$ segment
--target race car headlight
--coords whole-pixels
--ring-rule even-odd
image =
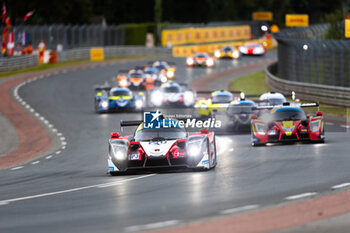
[[[191,145],[188,149],[188,155],[190,156],[194,156],[192,157],[198,156],[200,152],[200,148],[199,147],[195,145]]]
[[[115,158],[118,160],[123,160],[127,157],[124,155],[126,155],[125,151],[119,150],[115,152]]]
[[[264,49],[261,47],[256,47],[258,48],[254,48],[253,53],[256,54],[260,54],[264,53]]]
[[[193,65],[194,61],[192,58],[187,58],[186,62],[188,66],[189,65]]]
[[[121,81],[120,79],[119,86],[124,87],[128,86],[127,85],[127,80],[123,79]]]
[[[125,160],[127,157],[127,148],[126,143],[124,146],[124,143],[119,143],[115,144],[111,144],[112,150],[112,155],[115,159],[120,160]]]
[[[167,77],[163,75],[162,74],[161,81],[163,83],[167,82]]]
[[[108,101],[102,101],[101,103],[101,107],[105,109],[108,108]]]
[[[194,94],[190,91],[186,91],[184,94],[184,101],[185,105],[191,105],[193,104],[195,99],[194,98]]]
[[[221,54],[220,51],[215,51],[214,55],[216,56],[214,57],[220,58]]]
[[[162,93],[160,91],[156,91],[152,94],[151,99],[152,104],[154,104],[156,106],[160,106],[162,103]]]
[[[257,134],[265,135],[267,130],[267,126],[265,124],[261,123],[256,123],[254,124],[256,131]]]
[[[206,61],[206,65],[209,66],[213,66],[214,64],[214,60],[213,59],[209,59]]]
[[[239,58],[239,51],[235,50],[232,54],[233,58],[235,58],[235,59]]]
[[[283,132],[293,132],[293,131],[295,128],[295,126],[290,126],[292,127],[283,127],[281,128],[285,131]]]
[[[240,52],[246,54],[248,53],[248,49],[246,47],[240,46],[242,47],[239,47]]]
[[[174,72],[170,70],[168,70],[167,73],[167,77],[171,78],[174,77]]]
[[[321,120],[314,120],[316,121],[311,121],[310,124],[310,131],[313,132],[318,132],[320,130],[321,126]]]
[[[139,99],[135,101],[135,106],[137,109],[141,109],[143,105],[143,101]]]
[[[277,133],[275,129],[271,129],[268,131],[268,135],[276,135]]]

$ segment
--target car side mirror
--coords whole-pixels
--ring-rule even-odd
[[[111,139],[118,139],[119,137],[119,133],[112,133],[111,135]]]
[[[312,114],[307,114],[307,118],[308,120],[311,116],[312,118]]]

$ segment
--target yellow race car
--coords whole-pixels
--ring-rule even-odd
[[[215,112],[226,111],[226,110],[229,105],[233,100],[234,100],[239,98],[233,95],[241,92],[236,92],[221,90],[218,91],[211,92],[207,91],[198,91],[197,94],[209,94],[212,96],[211,97],[207,99],[203,98],[198,99],[195,104],[195,108],[197,108],[200,117],[209,116],[210,116]]]
[[[241,55],[239,49],[235,48],[231,46],[225,46],[220,50],[216,50],[214,54],[216,58],[220,59],[221,58],[239,59]]]

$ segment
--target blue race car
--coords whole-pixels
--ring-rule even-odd
[[[95,105],[95,110],[97,113],[120,112],[141,111],[144,105],[144,101],[145,97],[143,92],[134,93],[127,88],[113,87],[114,88],[106,87],[102,87],[100,88],[96,88]]]
[[[247,100],[243,98],[240,99],[236,101],[232,101],[229,105],[226,111],[226,114],[228,118],[228,124],[235,130],[241,131],[241,130],[245,131],[249,131],[250,129],[251,119],[252,115],[257,115],[258,111],[256,110],[256,106],[257,106],[255,102],[251,100]]]

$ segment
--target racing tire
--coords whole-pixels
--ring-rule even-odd
[[[214,145],[214,155],[215,159],[212,164],[213,164],[211,168],[214,169],[216,167],[217,163],[217,158],[216,143],[216,138],[214,134],[214,143],[213,141]]]
[[[266,143],[256,143],[252,142],[252,146],[255,147],[261,147],[266,145]]]
[[[127,174],[127,172],[123,171],[111,171],[108,173],[112,176],[118,176]]]

